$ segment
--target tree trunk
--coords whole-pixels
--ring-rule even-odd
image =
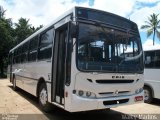
[[[154,28],[153,35],[153,47],[155,43],[155,30]]]

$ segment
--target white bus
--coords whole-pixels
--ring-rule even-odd
[[[138,29],[136,24],[129,20],[119,16],[103,11],[92,9],[79,7],[75,7],[60,17],[51,24],[41,29],[10,50],[9,55],[10,63],[8,68],[10,75],[10,80],[13,84],[13,89],[20,88],[38,97],[41,108],[45,111],[50,110],[50,104],[57,106],[71,112],[94,110],[103,109],[124,105],[143,102],[143,87],[144,83],[143,78],[144,67],[143,60],[143,52]],[[126,57],[125,54],[128,50],[132,51],[131,56]]]
[[[145,83],[144,88],[144,101],[147,103],[153,102],[152,101],[153,98],[157,98],[160,99],[160,92],[159,94],[160,90],[160,49],[156,49],[154,48],[150,50],[144,50],[145,56],[145,63],[144,80]]]

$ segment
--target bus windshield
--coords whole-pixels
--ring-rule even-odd
[[[84,71],[91,71],[112,72],[135,72],[133,73],[137,72],[139,73],[143,71],[143,54],[140,42],[139,36],[131,34],[129,31],[122,31],[115,29],[107,27],[105,27],[101,25],[87,24],[83,23],[79,23],[79,29],[77,47],[77,66],[79,70]]]

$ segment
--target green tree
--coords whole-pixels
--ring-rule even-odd
[[[12,39],[13,41],[12,33],[13,35],[13,30],[11,22],[11,20],[7,19],[6,20],[3,16],[1,19],[0,17],[0,77],[4,77],[4,72],[6,69],[7,63],[6,65],[7,61],[8,55],[9,50],[13,47],[12,44],[13,46],[13,42]]]
[[[32,30],[32,34],[33,33],[37,31],[43,27],[43,25],[38,26],[40,27],[35,28],[34,26],[32,27],[29,28]]]
[[[43,26],[44,25],[40,25],[40,26],[36,28],[36,31],[42,28]]]
[[[0,18],[4,18],[4,17],[6,10],[5,11],[1,5],[0,8]]]
[[[18,22],[19,23],[15,23],[15,29],[16,37],[17,45],[19,43],[32,34],[31,24],[29,24],[29,19],[24,18],[20,18]]]
[[[153,33],[153,46],[155,43],[155,36],[157,33],[157,36],[160,40],[160,32],[158,31],[160,28],[160,20],[158,19],[158,15],[160,14],[156,14],[154,13],[148,17],[148,21],[145,21],[145,25],[143,25],[142,24],[141,29],[147,29],[147,37],[151,36]]]
[[[6,9],[5,11],[1,5],[0,7],[0,78],[5,76],[5,72],[7,67],[8,55],[10,49],[14,47],[14,46],[22,41],[33,33],[37,31],[38,30],[44,26],[41,25],[36,28],[31,26],[31,24],[29,24],[29,19],[21,18],[19,19],[18,23],[13,24],[16,25],[13,27],[12,19],[6,19],[5,16]]]
[[[14,45],[14,30],[12,26],[13,25],[12,23],[12,19],[6,19],[5,16],[6,9],[5,11],[1,5],[0,7],[0,78],[6,76],[6,74],[5,74],[7,69],[8,55],[9,51]]]

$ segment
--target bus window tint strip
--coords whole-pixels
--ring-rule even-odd
[[[29,49],[30,47],[29,54],[29,59],[27,60],[32,61],[36,60],[37,56],[38,40],[38,38],[36,35],[36,37],[30,40],[30,44]]]
[[[115,26],[120,26],[118,27],[134,30],[136,33],[138,30],[137,25],[134,23],[128,20],[116,15],[109,13],[104,12],[102,11],[98,11],[87,9],[85,9],[77,8],[77,16],[80,20],[80,18],[84,18],[90,20],[94,20],[109,24]]]

